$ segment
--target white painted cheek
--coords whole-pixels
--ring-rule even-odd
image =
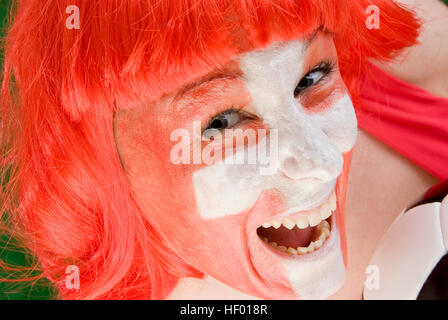
[[[247,160],[246,155],[250,152],[257,152],[257,145],[244,148],[233,155],[235,163],[243,162],[245,164],[232,164],[226,163],[227,158],[220,162],[201,169],[193,173],[193,183],[196,201],[200,216],[205,219],[212,219],[238,214],[254,205],[263,189],[262,178],[259,173],[260,169],[257,164],[251,164]]]
[[[354,147],[356,140],[358,131],[356,115],[354,109],[353,104],[348,94],[346,94],[336,103],[326,111],[320,114],[316,114],[314,117],[322,129],[329,138],[337,147],[342,153],[348,152]]]

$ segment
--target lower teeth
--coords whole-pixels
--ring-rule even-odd
[[[292,255],[304,255],[312,252],[321,248],[323,244],[330,236],[330,224],[324,220],[317,227],[316,225],[316,230],[318,235],[314,241],[313,241],[306,247],[291,248],[291,247],[280,246],[275,242],[269,242],[269,239],[265,238],[262,238],[263,241],[267,243],[274,248],[282,252]]]

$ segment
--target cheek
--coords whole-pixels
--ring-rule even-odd
[[[332,75],[332,79],[327,83],[326,83],[319,88],[311,91],[311,93],[300,99],[300,102],[305,109],[305,111],[309,114],[321,113],[329,109],[337,103],[346,93],[346,89],[342,79],[339,74],[335,74],[337,75]]]
[[[215,105],[219,98],[207,98],[202,96],[210,91],[196,92],[188,102],[183,101],[183,107],[189,107],[191,112],[177,112],[174,118],[170,112],[156,112],[152,116],[147,112],[122,121],[117,126],[117,141],[125,171],[134,193],[136,200],[155,228],[160,231],[173,247],[182,249],[181,257],[189,256],[185,252],[190,252],[192,256],[201,256],[192,248],[202,248],[207,241],[211,248],[227,244],[229,239],[235,239],[235,246],[241,246],[241,232],[248,203],[236,197],[242,193],[235,193],[235,186],[242,183],[242,178],[247,171],[243,169],[237,170],[216,170],[216,165],[206,165],[203,161],[207,154],[203,152],[204,144],[194,138],[196,133],[200,134],[200,124],[198,132],[193,132],[193,120],[199,120],[203,123],[222,110],[220,105]],[[189,149],[189,162],[184,164],[174,164],[171,158],[173,147],[179,144],[182,139],[172,141],[171,134],[175,129],[181,129],[186,133],[184,145]],[[248,103],[250,96],[244,88],[233,83],[234,89],[229,100]],[[229,217],[211,214],[220,208],[232,213]],[[199,146],[199,164],[194,154]],[[252,189],[249,180],[246,191]],[[231,154],[237,151],[232,147]],[[216,150],[222,150],[226,147],[220,147]]]
[[[138,140],[135,136],[129,141],[122,141],[124,150],[122,157],[126,172],[133,189],[136,201],[150,222],[168,244],[170,249],[192,266],[229,285],[245,292],[252,292],[251,285],[247,280],[253,273],[248,253],[245,229],[248,211],[237,212],[229,216],[214,217],[213,219],[205,219],[198,211],[193,182],[193,173],[210,168],[200,165],[173,165],[169,159],[171,144],[160,142],[169,140],[169,132],[150,132],[146,131],[145,136],[140,135]],[[208,177],[205,184],[200,184],[201,188],[207,185],[213,186],[219,177]],[[151,123],[147,122],[142,127],[150,128]],[[229,187],[233,180],[228,177]],[[206,196],[208,190],[203,189]]]
[[[346,91],[341,91],[341,94],[337,95],[338,99],[332,97],[331,105],[321,112],[313,113],[311,116],[315,122],[341,153],[345,153],[351,151],[355,144],[357,138],[358,130],[356,115],[354,109],[353,104],[350,97]]]
[[[319,113],[324,111],[329,108],[335,103],[342,98],[346,91],[346,89],[338,70],[336,69],[328,76],[329,80],[320,85],[318,85],[302,97],[300,98],[300,102],[307,113]],[[332,39],[328,35],[318,34],[306,53],[304,65],[305,70],[310,70],[322,61],[322,57],[326,57],[335,63],[337,60],[337,53]]]
[[[230,215],[236,214],[252,206],[257,199],[261,191],[261,186],[258,174],[258,166],[249,164],[235,165],[237,164],[230,165],[223,162],[220,162],[196,171],[193,175],[193,181],[195,194],[199,211],[201,217],[207,219],[214,219]],[[244,149],[234,154],[236,159],[240,155],[248,154],[257,146],[255,145]]]
[[[206,220],[201,217],[197,208],[192,176],[202,165],[174,165],[170,160],[170,151],[172,146],[169,139],[171,130],[146,130],[144,135],[138,134],[140,127],[154,128],[158,125],[147,120],[140,125],[134,124],[135,135],[130,139],[124,139],[120,141],[120,153],[125,169],[126,174],[132,188],[135,200],[155,229],[162,234],[173,250],[194,266],[202,270],[208,256],[214,252],[228,252],[230,258],[241,252],[241,230],[244,220],[244,213],[220,219]],[[236,240],[229,243],[228,239]],[[233,250],[234,254],[229,253]]]

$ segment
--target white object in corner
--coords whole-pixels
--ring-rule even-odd
[[[420,205],[402,213],[391,226],[381,241],[370,261],[370,265],[378,269],[379,282],[375,288],[364,287],[364,300],[415,300],[427,279],[440,260],[448,252],[448,196],[441,202],[437,202]]]

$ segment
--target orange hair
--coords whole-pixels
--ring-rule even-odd
[[[275,41],[284,41],[303,37],[319,27],[334,34],[342,75],[352,95],[356,96],[356,80],[368,58],[384,60],[393,58],[401,49],[416,43],[419,24],[414,15],[391,0],[99,0],[27,0],[18,2],[14,19],[7,36],[1,94],[2,122],[1,134],[4,154],[0,166],[11,169],[12,174],[1,193],[4,211],[10,214],[26,245],[38,258],[45,277],[56,283],[63,298],[103,299],[162,298],[167,296],[179,278],[189,276],[200,277],[201,273],[189,266],[168,247],[134,202],[114,144],[113,119],[115,108],[127,108],[159,98],[223,65],[237,54],[266,46]],[[73,292],[63,288],[65,269],[70,264],[76,264],[81,270],[81,289]],[[377,5],[381,14],[380,30],[366,29],[366,8],[371,4]],[[80,13],[80,29],[67,29],[65,8],[70,5],[77,5]]]

